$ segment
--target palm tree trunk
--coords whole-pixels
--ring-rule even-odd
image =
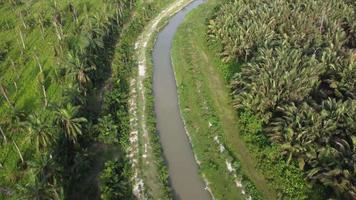
[[[14,72],[16,75],[17,80],[21,79],[20,78],[18,70],[17,70],[14,62],[11,58],[11,67],[12,67]]]
[[[45,79],[42,66],[37,55],[35,55],[35,59],[38,65],[40,72],[40,76],[39,81],[41,85],[42,91],[44,98],[44,102],[46,108],[48,104],[48,101],[45,87],[44,82],[44,77]]]
[[[39,68],[41,74],[43,74],[43,69],[41,63],[40,64],[39,59],[37,55],[34,56],[34,57],[36,61]]]
[[[60,42],[62,39],[60,32],[58,28],[58,26],[55,22],[53,23],[55,28],[57,37]]]
[[[2,94],[6,100],[10,107],[14,107],[13,106],[11,102],[8,97],[5,87],[1,84],[0,83],[0,87]]]
[[[23,18],[21,11],[20,12],[20,18],[23,25],[26,30],[27,28],[27,26]]]
[[[44,84],[40,84],[42,85],[42,90],[44,98],[44,103],[46,108],[48,105],[48,100],[45,88]]]
[[[13,83],[16,91],[16,95],[18,91],[18,87],[16,81],[14,79]]]
[[[24,160],[21,152],[18,146],[14,140],[12,140],[13,143],[15,147],[17,152],[19,155],[22,162],[23,164],[24,162]]]
[[[0,131],[4,139],[4,143],[6,144],[7,142],[7,138],[2,128],[1,127],[0,125]]]
[[[26,47],[22,33],[21,29],[18,29],[21,41],[23,48],[24,49],[26,49]]]
[[[40,27],[42,38],[43,39],[45,39],[44,35],[45,33],[43,25],[42,17],[40,15],[39,21]]]
[[[322,17],[319,29],[320,33],[322,33],[324,25],[323,26],[324,21],[324,17],[325,15],[323,10],[323,12]]]

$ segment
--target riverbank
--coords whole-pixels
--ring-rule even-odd
[[[171,18],[165,27],[159,33],[156,40],[152,54],[153,55],[154,71],[153,79],[155,107],[157,127],[169,171],[170,183],[174,193],[174,199],[199,199],[206,200],[211,198],[206,185],[203,181],[199,174],[198,166],[193,153],[178,106],[178,99],[175,78],[171,64],[171,45],[178,26],[183,22],[186,14],[205,2],[202,0],[195,0]]]
[[[149,22],[135,43],[136,57],[138,64],[136,75],[131,81],[130,118],[131,128],[129,136],[130,145],[129,152],[134,172],[134,194],[140,199],[170,199],[172,194],[168,182],[168,174],[163,155],[159,139],[156,130],[156,125],[154,109],[152,85],[152,66],[149,61],[151,60],[150,52],[152,49],[156,33],[162,28],[167,19],[191,2],[193,0],[178,0],[171,4],[159,13],[154,19]]]
[[[261,171],[257,169],[257,158],[249,152],[247,146],[239,135],[239,130],[237,124],[236,114],[230,102],[229,90],[226,86],[223,78],[216,66],[218,59],[209,49],[205,37],[205,25],[207,18],[218,3],[216,0],[211,0],[187,16],[186,21],[179,29],[174,41],[172,57],[176,74],[177,84],[179,91],[181,108],[192,142],[194,151],[199,159],[202,173],[206,175],[213,193],[216,199],[277,199],[277,193],[263,175]]]

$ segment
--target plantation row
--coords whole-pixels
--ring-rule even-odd
[[[130,19],[130,12],[137,3],[132,0],[115,0],[105,1],[89,0],[67,1],[9,1],[0,2],[0,91],[1,95],[0,102],[0,199],[51,199],[76,198],[80,195],[98,195],[95,179],[97,172],[93,172],[97,168],[101,168],[97,163],[95,147],[108,148],[109,144],[118,144],[119,139],[125,130],[125,114],[127,110],[125,81],[119,82],[118,78],[128,75],[127,63],[117,62],[111,67],[115,52],[115,45],[119,37],[124,23]],[[122,173],[125,163],[119,149],[116,158],[120,160],[111,165],[123,186],[117,191],[128,197],[132,194],[127,175]],[[117,102],[115,109],[110,110],[115,116],[108,114],[107,108],[110,104],[103,93],[116,85],[108,85],[105,81],[113,75],[112,80],[121,86],[111,97],[111,102]]]
[[[320,198],[356,199],[356,31],[356,6],[353,1],[343,0],[314,1],[302,0],[225,0],[208,22],[208,37],[211,44],[218,46],[222,60],[231,65],[222,72],[230,83],[235,107],[240,114],[241,123],[247,138],[255,138],[250,143],[258,149],[261,156],[262,167],[269,176],[274,187],[279,190],[283,198],[301,199]],[[274,164],[282,162],[287,164],[282,169],[272,170]],[[307,183],[301,182],[302,178],[306,178]],[[277,148],[277,152],[270,150]],[[302,177],[298,171],[303,172]]]

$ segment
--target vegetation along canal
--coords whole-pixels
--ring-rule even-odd
[[[168,166],[171,185],[173,189],[175,199],[193,199],[197,200],[204,199],[212,199],[202,179],[199,175],[198,166],[194,157],[192,149],[180,114],[175,77],[172,67],[171,60],[171,53],[172,41],[177,29],[184,19],[186,14],[204,2],[204,0],[196,0],[183,9],[170,19],[168,24],[159,34],[153,51],[154,73],[154,83],[155,109],[157,117],[157,128],[159,132],[165,156]]]

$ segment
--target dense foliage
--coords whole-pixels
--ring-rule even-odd
[[[328,196],[346,199],[356,199],[356,148],[355,144],[356,130],[356,6],[353,1],[330,0],[326,1],[290,0],[227,0],[221,6],[210,21],[208,35],[210,40],[220,44],[221,56],[226,63],[241,63],[241,69],[231,76],[231,85],[236,109],[251,112],[262,123],[262,133],[270,139],[274,144],[278,144],[279,149],[287,164],[298,166],[304,173],[307,180],[316,185],[323,185],[328,192]]]
[[[102,173],[101,176],[102,185],[101,192],[101,199],[106,200],[114,200],[112,199],[119,200],[127,200],[134,199],[130,183],[126,181],[125,172],[125,161],[122,159],[114,161],[109,161],[105,164],[105,168]]]
[[[111,63],[115,46],[120,34],[121,28],[130,16],[130,12],[134,5],[134,0],[113,0],[105,1],[89,0],[67,1],[34,1],[11,0],[0,2],[0,69],[1,73],[0,82],[0,114],[0,157],[0,198],[13,199],[49,199],[76,198],[81,188],[96,186],[90,180],[95,178],[87,175],[100,168],[94,154],[96,149],[92,149],[98,144],[118,142],[107,139],[107,135],[119,137],[124,130],[114,125],[111,116],[101,110],[105,81],[111,75]],[[87,195],[97,195],[93,189]],[[122,178],[121,182],[129,181]]]

